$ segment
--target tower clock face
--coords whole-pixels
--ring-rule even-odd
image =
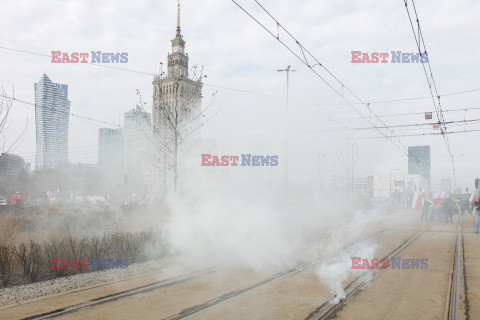
[[[174,52],[177,52],[178,48],[176,46],[174,49]]]

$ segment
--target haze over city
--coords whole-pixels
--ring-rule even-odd
[[[103,2],[92,9],[93,3],[69,1],[64,3],[4,2],[4,12],[11,12],[0,22],[4,34],[3,47],[47,55],[45,57],[2,49],[0,81],[5,88],[14,88],[16,97],[34,103],[33,85],[45,72],[55,82],[68,84],[72,113],[110,122],[122,124],[124,114],[138,103],[137,88],[141,91],[151,113],[152,74],[159,74],[161,61],[165,64],[170,41],[175,31],[176,7],[166,2],[139,1],[134,4]],[[344,137],[377,136],[376,131],[322,131],[326,129],[371,126],[363,119],[341,121],[340,125],[330,119],[360,118],[358,114],[338,96],[273,38],[231,3],[222,1],[200,3],[187,1],[182,11],[182,29],[191,63],[205,67],[205,97],[218,90],[215,104],[222,110],[205,128],[205,136],[226,143],[231,139],[258,136],[274,138],[281,134],[285,93],[285,75],[276,71],[290,65],[298,71],[290,75],[290,115],[292,131],[300,137],[296,141],[297,147],[308,150],[311,156],[302,157],[301,162],[314,165],[320,152],[323,156],[321,165],[330,168],[340,175],[343,169],[337,164],[339,155],[345,148]],[[405,16],[402,3],[333,1],[322,4],[322,10],[313,10],[315,1],[283,2],[265,5],[316,57],[365,102],[430,96],[422,66],[417,64],[351,64],[351,51],[358,50],[365,52],[417,52],[409,23]],[[430,60],[440,94],[477,89],[474,80],[478,44],[469,40],[476,32],[467,26],[475,21],[479,7],[475,2],[463,1],[454,4],[445,2],[433,7],[423,3],[417,4],[420,10],[430,13],[424,17],[424,37],[443,39],[428,42]],[[392,168],[400,168],[406,173],[406,156],[385,139],[357,140],[355,147],[355,176],[363,176],[367,173],[386,174]],[[81,64],[51,64],[49,56],[55,50],[66,52],[88,52],[96,50],[112,52],[128,52],[129,62],[118,67],[148,73],[143,74]],[[97,163],[98,126],[71,118],[69,140],[70,162]],[[471,175],[476,169],[475,152],[468,134],[453,134],[449,136],[457,169],[457,186],[473,188]],[[441,135],[420,137],[405,137],[400,140],[406,145],[432,145],[432,176],[437,186],[442,178],[453,178],[450,158]],[[33,163],[35,152],[35,120],[32,106],[15,102],[14,125],[7,133],[7,139],[13,141],[28,120],[28,129],[17,152]],[[372,110],[378,115],[434,111],[432,100],[426,99],[371,104]],[[441,97],[443,109],[467,109],[475,107],[479,92]],[[424,122],[423,115],[384,118],[389,125]],[[259,19],[270,27],[276,27],[264,12],[247,2]],[[465,119],[465,112],[445,112],[445,121]],[[479,115],[478,110],[467,110],[466,117],[473,120]],[[210,86],[214,85],[263,94],[257,95]],[[397,134],[412,133],[412,128],[395,128]],[[429,133],[433,131],[429,126],[413,131]],[[327,170],[323,179],[331,180],[331,170]],[[370,112],[360,105],[366,116]],[[389,11],[388,18],[380,13]],[[54,22],[59,17],[65,17],[58,23]],[[475,124],[468,124],[466,128],[474,128]],[[465,129],[458,123],[456,129]]]
[[[480,2],[471,0],[447,1],[298,0],[217,0],[61,1],[3,0],[0,41],[0,319],[235,319],[307,319],[476,319],[480,317],[480,172],[476,144],[480,130],[479,40]]]

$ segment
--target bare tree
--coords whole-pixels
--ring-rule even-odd
[[[2,153],[6,152],[10,152],[14,150],[20,144],[23,137],[27,129],[28,123],[23,130],[19,135],[12,143],[7,146],[6,132],[12,123],[10,117],[13,104],[15,99],[14,94],[14,90],[12,90],[12,96],[8,95],[6,90],[2,86],[0,89],[0,150]]]
[[[177,196],[178,186],[178,180],[181,170],[182,160],[190,154],[200,141],[200,130],[202,126],[217,114],[218,110],[211,115],[207,115],[214,102],[216,92],[212,94],[211,100],[202,106],[202,90],[203,86],[202,79],[206,77],[203,73],[203,69],[198,69],[195,65],[190,73],[194,75],[190,79],[182,76],[165,77],[163,72],[156,76],[154,81],[158,90],[154,92],[153,123],[150,133],[146,133],[153,145],[155,164],[159,173],[163,171],[163,180],[164,190],[167,183],[167,174],[172,174],[174,195]],[[142,100],[140,92],[137,90],[140,100],[142,108],[145,104]]]

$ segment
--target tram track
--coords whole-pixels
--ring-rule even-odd
[[[20,319],[22,320],[33,320],[50,319],[87,308],[113,301],[122,298],[141,293],[143,293],[188,281],[196,278],[200,276],[212,273],[220,269],[219,266],[215,268],[210,268],[205,270],[171,278],[155,282],[130,289],[100,297],[95,298],[86,303],[74,306],[70,306],[31,316]]]
[[[304,264],[275,274],[263,280],[242,289],[232,291],[203,303],[183,310],[179,313],[164,319],[173,320],[177,320],[184,319],[197,313],[207,309],[245,293],[265,285],[276,280],[299,273],[331,257],[336,255],[349,248],[371,239],[378,237],[385,231],[381,230],[370,236],[354,241],[345,245],[331,253]],[[127,290],[93,299],[86,303],[54,310],[40,314],[32,315],[21,320],[50,319],[89,308],[134,295],[151,291],[195,279],[200,276],[215,272],[221,268],[215,268],[202,271],[164,280]]]
[[[355,278],[344,287],[345,297],[337,303],[332,303],[337,298],[335,295],[323,303],[306,317],[305,320],[320,320],[333,319],[339,311],[343,309],[352,298],[361,292],[361,291],[367,283],[365,280],[369,276],[371,282],[380,273],[382,269],[369,270],[364,272]],[[410,238],[406,240],[382,258],[390,260],[397,257],[423,234],[427,232],[431,228],[433,224],[430,224],[419,231]]]
[[[455,246],[454,247],[452,261],[452,267],[450,272],[449,285],[444,318],[450,320],[454,320],[469,319],[468,308],[468,302],[466,281],[465,262],[465,256],[463,232],[463,218],[460,214]],[[462,316],[461,308],[463,302],[465,305],[465,311]]]

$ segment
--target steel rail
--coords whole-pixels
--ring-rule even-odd
[[[362,288],[368,283],[365,280],[366,276],[370,275],[371,282],[379,274],[382,269],[380,267],[379,269],[369,270],[363,273],[354,279],[343,288],[346,293],[346,297],[336,304],[332,302],[338,298],[335,295],[326,301],[315,310],[308,315],[304,320],[319,320],[328,319],[335,316],[337,312],[343,308],[349,300],[359,293]],[[408,247],[430,228],[434,224],[430,224],[419,231],[410,238],[403,242],[396,248],[381,259],[389,259],[395,258],[403,252]]]
[[[196,278],[200,276],[212,273],[220,269],[219,266],[215,268],[210,268],[205,270],[171,278],[155,282],[141,286],[104,296],[92,299],[88,303],[75,306],[70,306],[58,309],[52,311],[23,318],[20,320],[33,320],[48,319],[74,312],[86,308],[112,301],[125,297],[137,294],[151,291],[157,289],[180,283]]]
[[[461,214],[459,220],[456,239],[453,256],[452,262],[452,266],[450,274],[449,292],[447,296],[446,309],[446,319],[451,320],[461,320],[461,304],[463,301],[461,297],[461,291],[464,284],[462,278],[464,275],[464,269],[465,271],[464,261],[463,228],[462,229],[463,221]]]
[[[208,301],[202,304],[185,309],[179,313],[164,319],[175,320],[183,319],[223,302],[271,282],[303,271],[349,248],[358,244],[377,237],[381,235],[385,230],[381,230],[370,236],[352,242],[341,247],[333,252],[307,263],[302,264],[297,267],[283,271],[243,289],[231,291],[221,296]],[[207,270],[156,282],[105,296],[93,299],[87,303],[58,309],[52,311],[23,318],[20,320],[32,320],[49,319],[61,316],[67,314],[79,311],[83,309],[114,301],[118,299],[131,296],[136,294],[148,292],[156,289],[165,287],[187,281],[195,278],[218,270],[220,268],[215,268]]]

